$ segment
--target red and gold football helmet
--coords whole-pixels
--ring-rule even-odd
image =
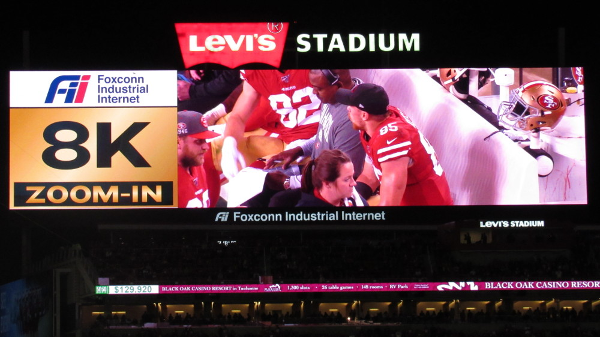
[[[499,108],[498,117],[501,123],[515,129],[527,131],[536,131],[553,128],[559,123],[563,116],[567,107],[567,103],[561,91],[554,85],[545,81],[532,81],[521,86],[511,92],[511,102],[502,102]]]
[[[468,69],[469,68],[439,68],[439,76],[442,86],[448,90],[450,90],[450,87],[460,80],[461,76],[463,76]]]

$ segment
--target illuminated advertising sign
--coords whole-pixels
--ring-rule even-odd
[[[424,53],[423,34],[408,31],[345,33],[292,31],[289,23],[175,23],[184,69],[144,71],[82,71],[10,72],[10,208],[210,208],[208,219],[215,223],[326,223],[359,222],[390,223],[397,219],[394,208],[382,208],[377,206],[587,205],[588,199],[583,68],[423,68],[277,69],[291,50],[296,55],[380,53]],[[320,191],[306,193],[303,170],[312,167],[321,152],[334,149],[343,151],[352,161],[352,184],[333,203]],[[368,109],[355,92],[370,86],[385,92],[387,122],[371,129],[350,107]],[[206,131],[212,137],[200,137],[197,146],[206,147],[195,152],[173,130],[185,133],[192,124],[196,136]],[[401,188],[389,183],[391,174],[401,168],[408,175]],[[506,219],[509,227],[539,227],[537,220],[521,218],[516,222]],[[330,205],[358,206],[350,209],[326,210],[311,208],[323,201]],[[200,112],[194,121],[179,121],[177,111]],[[294,160],[285,162],[281,154],[296,150]],[[551,83],[558,76],[573,78],[571,83]],[[506,227],[503,217],[501,222],[486,222],[481,226]],[[227,82],[230,87],[219,91],[209,85]],[[309,203],[299,204],[305,193],[310,195]]]
[[[10,149],[10,186],[11,208],[86,208],[109,207],[169,207],[175,204],[176,161],[173,146],[176,135],[167,127],[176,125],[175,71],[108,72],[11,72]]]
[[[285,170],[277,165],[270,169],[265,168],[265,159],[278,154],[291,144],[302,147],[311,139],[326,147],[332,129],[338,127],[334,121],[349,118],[345,106],[335,117],[329,113],[331,104],[323,104],[309,83],[310,70],[298,69],[281,74],[281,91],[267,97],[273,102],[283,101],[268,107],[261,105],[249,114],[259,122],[253,130],[247,130],[243,138],[260,147],[258,152],[238,151],[244,158],[244,165],[226,179],[220,178],[224,164],[231,157],[223,157],[224,135],[229,127],[224,118],[205,127],[217,132],[204,163],[209,186],[219,191],[218,199],[196,203],[177,203],[177,152],[175,146],[176,108],[183,101],[176,99],[176,71],[127,72],[11,72],[11,195],[13,208],[98,207],[243,207],[240,211],[219,211],[214,218],[214,222],[287,222],[390,221],[385,211],[370,208],[346,210],[317,211],[286,208],[263,212],[270,202],[252,203],[259,196],[264,196],[269,177],[276,170],[290,176],[292,187],[298,189],[302,185],[300,173],[307,160]],[[420,69],[350,69],[346,72],[357,81],[375,84],[385,89],[391,106],[396,107],[411,125],[416,126],[426,155],[422,159],[434,163],[432,171],[446,177],[452,205],[502,205],[587,204],[587,194],[583,92],[556,92],[561,108],[560,119],[551,119],[555,124],[538,132],[517,128],[500,130],[455,95],[438,80],[430,72]],[[496,94],[477,96],[491,106],[488,111],[500,124],[502,108],[510,102]],[[279,73],[273,70],[237,71],[250,82],[263,80]],[[373,195],[363,206],[379,206],[377,195]],[[552,72],[553,68],[529,68],[532,73]],[[359,131],[351,130],[350,136],[359,144]],[[394,142],[398,137],[383,135],[383,141]],[[285,188],[282,181],[268,197]],[[379,154],[371,152],[370,159],[385,160]],[[273,116],[275,123],[264,122],[264,116]],[[542,152],[551,164],[536,157]],[[370,169],[381,175],[379,166],[373,165]],[[300,92],[307,97],[293,103]],[[362,153],[373,144],[361,144]],[[393,136],[394,125],[385,127]],[[363,153],[355,167],[361,167]],[[510,115],[508,122],[518,119]],[[497,68],[491,76],[501,73]],[[538,150],[532,151],[534,141]],[[284,98],[291,100],[288,107]],[[570,184],[563,184],[568,177]]]
[[[190,67],[197,64],[208,63],[220,64],[230,68],[234,68],[244,64],[255,63],[261,63],[279,68],[284,50],[289,24],[281,22],[270,23],[264,22],[262,23],[179,23],[175,25],[185,66]]]
[[[253,284],[209,285],[114,285],[96,286],[96,294],[115,295],[158,294],[223,293],[286,293],[309,292],[313,293],[324,292],[330,293],[335,292],[396,292],[419,291],[476,291],[517,289],[544,290],[557,290],[568,289],[583,290],[600,289],[600,281],[592,281],[575,280],[571,281],[511,281],[475,282],[471,281],[449,282],[422,282],[370,283],[338,283],[294,284]]]
[[[320,54],[361,55],[377,53],[419,53],[421,49],[420,32],[364,33],[340,33],[316,32],[312,33],[300,32],[295,36],[289,36],[290,23],[284,22],[261,22],[259,23],[176,23],[175,27],[178,37],[181,54],[186,68],[201,64],[218,64],[230,68],[235,68],[248,64],[256,63],[276,68],[281,66],[287,40],[295,44],[294,50],[299,53],[304,54],[316,53]]]

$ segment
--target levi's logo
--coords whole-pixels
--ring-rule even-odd
[[[251,63],[263,63],[275,67],[280,66],[288,29],[288,23],[264,23],[179,23],[175,24],[183,60],[186,68],[205,63],[213,63],[232,68]]]
[[[57,95],[64,95],[64,103],[82,103],[86,92],[90,75],[63,75],[55,78],[50,85],[46,98],[45,103],[53,103]]]

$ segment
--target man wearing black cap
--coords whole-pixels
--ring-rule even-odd
[[[367,184],[374,190],[379,187],[380,200],[378,205],[383,206],[416,205],[449,205],[453,204],[445,174],[437,159],[434,149],[409,119],[395,107],[389,105],[389,98],[383,87],[369,83],[364,83],[351,90],[339,89],[336,94],[337,101],[348,106],[348,115],[354,127],[359,130],[362,143],[367,155],[363,172],[357,181]]]
[[[178,208],[206,208],[211,206],[206,178],[206,174],[203,167],[205,154],[210,148],[208,142],[212,139],[220,136],[220,134],[208,130],[206,122],[200,113],[193,111],[179,111],[177,130],[178,135],[177,142],[178,170]]]

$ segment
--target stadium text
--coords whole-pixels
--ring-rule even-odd
[[[513,228],[534,227],[544,227],[545,225],[544,220],[539,220],[535,221],[480,221],[480,228]]]
[[[366,35],[358,34],[349,34],[345,37],[340,34],[301,34],[297,36],[297,52],[308,52],[312,51],[321,52],[360,52],[365,51],[374,52],[379,51],[388,52],[396,50],[401,51],[420,51],[420,35],[416,33],[409,36],[405,33],[393,34],[394,33],[387,34],[382,33],[378,34],[370,34]]]

